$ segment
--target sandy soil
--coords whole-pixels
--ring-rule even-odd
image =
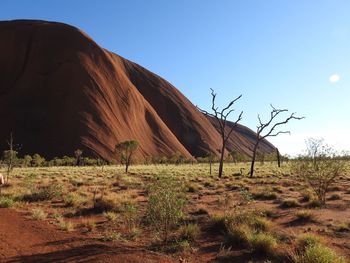
[[[11,209],[7,209],[1,208],[0,213],[0,262],[96,262],[174,262],[164,256],[145,251],[136,247],[117,246],[119,244],[108,245],[99,241],[74,232],[69,233],[61,231],[46,222],[29,219],[25,213],[17,212]]]

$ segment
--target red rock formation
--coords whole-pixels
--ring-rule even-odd
[[[199,112],[189,100],[167,81],[138,65],[100,47],[88,36],[76,28],[65,24],[41,21],[18,20],[0,22],[0,118],[1,122],[0,137],[0,151],[6,148],[6,140],[12,131],[16,143],[21,145],[21,153],[38,153],[49,158],[65,155],[73,155],[75,149],[80,148],[84,150],[84,155],[99,156],[105,159],[114,159],[113,149],[116,143],[124,140],[133,139],[140,141],[140,149],[137,154],[138,159],[147,156],[169,156],[177,152],[186,157],[203,155],[210,149],[217,154],[220,147],[220,136],[212,121]],[[250,154],[255,133],[240,125],[235,131],[228,146],[229,150],[233,147],[245,153]],[[263,144],[264,151],[270,152],[275,148],[267,142]]]

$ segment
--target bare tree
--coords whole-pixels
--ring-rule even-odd
[[[242,118],[243,111],[240,113],[237,119],[233,124],[228,131],[226,130],[227,122],[227,117],[235,110],[231,108],[237,100],[238,100],[243,96],[241,95],[239,96],[233,100],[224,108],[220,111],[218,107],[215,105],[215,101],[217,94],[213,91],[215,90],[211,89],[212,101],[212,108],[213,113],[210,113],[197,107],[201,112],[216,119],[217,122],[219,126],[220,134],[222,139],[222,143],[220,155],[219,168],[219,178],[223,177],[222,176],[223,170],[223,164],[226,145],[226,144],[232,133],[237,124]]]
[[[250,176],[252,179],[254,172],[254,166],[257,154],[258,147],[261,142],[262,141],[268,137],[274,137],[280,135],[278,134],[283,134],[287,133],[290,134],[290,131],[276,131],[276,127],[277,128],[282,125],[286,124],[291,120],[293,119],[298,120],[304,119],[304,117],[297,117],[296,118],[295,113],[293,113],[283,121],[278,122],[274,122],[277,116],[282,113],[287,112],[288,112],[288,109],[277,109],[275,108],[271,105],[272,110],[270,114],[270,118],[267,122],[263,123],[261,119],[259,114],[258,116],[259,124],[257,127],[256,137],[256,141],[253,150],[253,154],[251,164],[250,172]],[[267,128],[267,132],[265,134],[264,132]]]

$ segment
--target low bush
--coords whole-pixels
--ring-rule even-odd
[[[61,197],[62,193],[62,186],[57,184],[53,184],[51,185],[41,186],[33,191],[31,194],[23,196],[23,199],[26,201],[33,202],[49,200],[53,200],[52,199]]]
[[[278,194],[276,192],[268,191],[267,192],[261,191],[262,192],[257,192],[252,194],[254,198],[254,199],[265,200],[274,200],[278,198]]]
[[[15,202],[14,201],[14,200],[8,197],[1,197],[0,200],[0,208],[9,208],[13,206]]]
[[[256,233],[251,236],[250,241],[250,245],[254,253],[257,253],[267,255],[274,255],[276,250],[277,244],[277,242],[275,238],[272,234],[268,233]]]
[[[100,213],[119,210],[119,205],[116,201],[116,200],[104,198],[100,198],[95,200],[93,209],[96,213]]]
[[[329,200],[341,200],[342,199],[342,195],[338,193],[336,193],[332,194],[329,198]]]
[[[96,228],[96,223],[92,220],[83,220],[81,223],[81,227],[85,228],[86,232],[93,232]]]
[[[295,213],[295,215],[297,219],[297,220],[305,222],[310,222],[315,221],[315,215],[312,211],[306,210],[300,210]]]
[[[289,198],[282,200],[281,205],[283,208],[288,208],[299,207],[300,205],[298,201],[296,199],[292,198]]]
[[[187,224],[180,227],[179,232],[180,238],[183,240],[195,241],[199,235],[200,231],[199,225],[190,223],[191,224]]]
[[[46,218],[47,218],[47,214],[40,208],[36,208],[32,210],[32,218],[38,220],[42,220]]]
[[[321,237],[310,233],[305,233],[307,234],[303,234],[299,236],[298,235],[297,242],[297,247],[299,251],[304,251],[307,247],[312,246],[319,244],[321,244],[323,241]]]
[[[117,220],[118,216],[118,214],[114,212],[110,211],[106,212],[104,212],[103,215],[107,220],[113,222]]]
[[[64,202],[67,207],[78,207],[86,202],[86,201],[83,197],[78,194],[74,192],[72,193],[70,193],[64,197]]]
[[[313,245],[307,246],[304,252],[294,254],[292,257],[293,262],[298,263],[345,263],[347,262],[345,258],[339,256],[331,249],[321,244],[317,244]]]
[[[58,225],[60,230],[67,231],[69,232],[74,230],[74,224],[72,222],[63,220],[62,218],[60,221],[59,219]]]

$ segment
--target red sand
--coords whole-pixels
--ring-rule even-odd
[[[136,247],[129,247],[124,245],[101,242],[75,232],[70,233],[56,230],[56,227],[48,224],[44,221],[36,221],[25,217],[19,213],[13,210],[0,208],[0,262],[14,263],[15,262],[31,262],[35,263],[46,262],[121,262],[164,262],[169,263],[174,261],[165,256],[160,255],[143,250]]]

